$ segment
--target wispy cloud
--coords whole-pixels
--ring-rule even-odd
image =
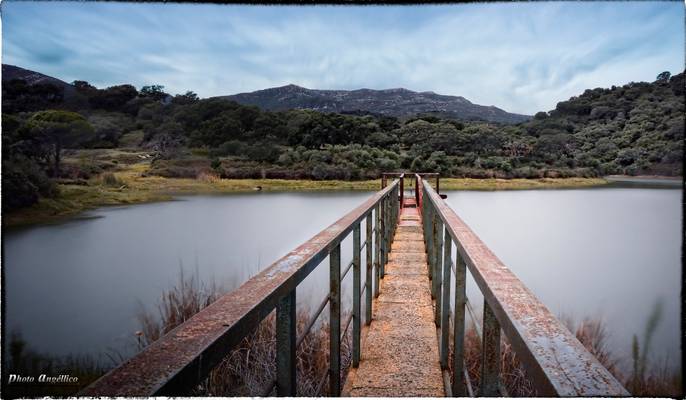
[[[289,7],[218,5],[32,2],[3,2],[3,61],[68,80],[84,79],[100,87],[119,83],[162,84],[173,94],[193,89],[203,97],[247,91],[291,83],[313,88],[347,89],[404,87],[414,90],[460,95],[480,104],[495,105],[514,112],[530,113],[554,108],[556,103],[589,88],[623,84],[630,81],[653,80],[661,70],[682,71],[684,64],[684,6],[679,3],[561,3],[477,4],[392,7]]]

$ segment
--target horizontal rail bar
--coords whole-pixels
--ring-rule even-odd
[[[327,379],[329,375],[328,369],[325,369],[321,375],[321,377],[318,382],[315,392],[315,396],[319,396]]]
[[[340,339],[341,339],[342,341],[346,334],[352,320],[353,316],[352,311],[345,322],[345,328],[342,330]]]
[[[514,349],[541,395],[570,396],[629,396],[628,392],[617,380],[535,296],[492,252],[433,189],[428,181],[423,179],[422,183],[425,199],[447,228],[460,256],[466,263],[473,277]]]
[[[475,331],[480,341],[482,338],[482,336],[480,328],[481,321],[479,321],[468,298],[466,298],[466,300],[465,304],[471,319],[474,325]]]
[[[354,263],[355,262],[351,261],[346,268],[346,269],[342,275],[341,276],[341,282],[342,282],[347,274],[351,269],[353,267]]]
[[[296,343],[296,348],[299,347],[302,342],[309,333],[312,327],[323,311],[330,300],[329,296],[326,296],[319,306],[316,312],[310,319],[307,326],[301,334]]]
[[[449,397],[447,398],[453,397],[450,379],[450,374],[448,370],[447,369],[443,369],[442,371],[442,375],[445,394],[445,397]]]
[[[237,289],[224,295],[133,357],[106,374],[80,392],[80,396],[145,396],[189,393],[193,386],[206,376],[223,358],[275,308],[279,300],[297,287],[352,230],[354,226],[367,216],[377,204],[386,198],[399,183],[396,179],[392,184],[374,194],[359,206],[243,284]]]
[[[464,375],[469,398],[470,397],[475,397],[474,391],[473,388],[470,377],[469,376],[467,367],[463,369]]]

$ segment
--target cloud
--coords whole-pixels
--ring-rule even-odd
[[[139,86],[152,83],[163,84],[172,94],[194,89],[202,97],[235,93],[291,83],[313,88],[340,89],[405,87],[413,90],[460,95],[476,103],[501,107],[509,111],[529,114],[554,108],[556,103],[589,88],[623,84],[629,81],[652,80],[662,70],[677,72],[683,70],[683,6],[677,3],[563,3],[475,4],[396,7],[293,7],[223,5],[29,2],[25,3],[3,3],[3,61],[68,80],[83,79],[102,87],[126,82]]]

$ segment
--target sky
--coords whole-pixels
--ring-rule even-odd
[[[100,88],[128,82],[139,88],[148,84],[162,84],[167,92],[174,94],[191,90],[203,97],[238,93],[291,84],[317,89],[401,88],[462,96],[477,104],[494,105],[511,112],[527,114],[554,109],[557,102],[582,93],[585,89],[625,84],[632,81],[653,81],[662,70],[677,73],[684,70],[684,3],[676,2],[547,2],[389,6],[273,6],[80,2],[28,2],[2,1],[2,62],[30,69],[67,81],[85,80]]]

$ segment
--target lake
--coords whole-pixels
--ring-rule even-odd
[[[175,201],[99,209],[59,224],[4,231],[5,332],[19,331],[32,348],[53,354],[84,353],[102,357],[107,352],[129,356],[136,351],[135,333],[139,328],[136,316],[143,305],[154,312],[160,295],[175,284],[181,267],[188,274],[197,274],[203,282],[214,281],[230,291],[361,203],[372,193],[358,192],[294,193],[261,193],[185,196]],[[663,315],[651,344],[655,358],[680,367],[681,189],[611,188],[482,192],[447,192],[449,204],[515,274],[557,315],[569,315],[578,320],[586,316],[604,318],[610,335],[609,344],[614,353],[623,358],[630,356],[632,334],[637,334],[642,344],[646,321],[658,303]],[[324,298],[328,284],[328,263],[326,259],[298,289],[299,307],[315,306]],[[351,246],[348,238],[342,248],[343,267],[350,261]],[[470,281],[467,294],[475,305],[480,305],[478,291]],[[350,296],[350,273],[343,288],[343,298]]]

